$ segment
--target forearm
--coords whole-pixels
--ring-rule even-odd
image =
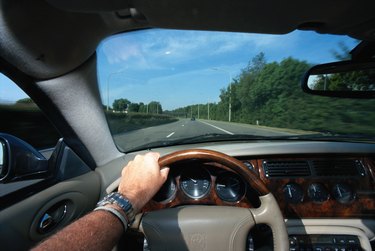
[[[99,210],[91,213],[83,217],[62,230],[32,250],[38,251],[41,250],[52,250],[56,251],[61,250],[111,250],[118,241],[124,230],[122,225],[118,218],[107,211]]]
[[[165,168],[161,170],[158,164],[159,154],[150,152],[143,156],[137,155],[122,171],[122,178],[118,190],[119,194],[124,197],[123,199],[128,201],[121,201],[119,197],[113,198],[117,202],[104,200],[103,204],[99,205],[98,210],[87,215],[73,223],[37,246],[34,250],[51,250],[55,251],[64,250],[111,250],[119,240],[124,231],[124,225],[131,224],[133,216],[131,208],[135,214],[149,201],[160,188],[168,176],[169,168]],[[106,211],[103,207],[111,207],[121,214]],[[126,205],[132,205],[132,207],[127,207]]]

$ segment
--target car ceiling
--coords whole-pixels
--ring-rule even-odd
[[[2,0],[1,4],[0,25],[0,57],[26,74],[36,79],[48,79],[63,75],[81,65],[93,55],[100,41],[109,35],[125,31],[153,27],[181,29],[232,31],[277,34],[286,34],[296,29],[307,30],[314,30],[320,33],[345,34],[361,40],[375,41],[375,28],[374,1],[340,0],[322,1],[308,1],[250,0],[210,0],[206,1],[198,0],[122,0],[46,0]]]

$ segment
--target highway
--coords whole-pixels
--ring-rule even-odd
[[[214,133],[231,135],[242,134],[250,134],[260,136],[283,136],[294,135],[297,133],[278,129],[269,128],[258,126],[245,124],[208,120],[200,120],[180,119],[179,121],[162,125],[150,127],[138,130],[123,133],[115,135],[114,138],[119,146],[125,146],[129,147],[134,146],[141,146],[152,142],[177,140],[201,135]]]

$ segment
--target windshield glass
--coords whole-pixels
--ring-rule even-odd
[[[114,140],[121,151],[129,151],[167,145],[226,140],[291,139],[363,141],[373,141],[375,133],[374,125],[375,117],[375,102],[371,100],[342,99],[314,96],[303,93],[300,87],[300,81],[304,73],[312,66],[316,64],[348,59],[350,50],[360,42],[346,36],[321,35],[314,32],[296,31],[286,35],[269,35],[223,32],[189,31],[150,29],[112,36],[101,43],[97,50],[98,60],[98,76],[103,106]]]

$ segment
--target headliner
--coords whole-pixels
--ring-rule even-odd
[[[37,79],[48,79],[62,75],[78,67],[95,53],[96,48],[100,41],[111,34],[132,30],[152,27],[182,29],[232,31],[275,34],[285,34],[297,29],[306,30],[313,30],[320,33],[339,34],[348,35],[360,40],[375,41],[375,1],[343,0],[323,1],[325,0],[309,1],[291,0],[286,2],[277,0],[205,0],[135,0],[131,1],[123,0],[46,0],[2,0],[1,4],[0,23],[0,56],[26,74]]]

